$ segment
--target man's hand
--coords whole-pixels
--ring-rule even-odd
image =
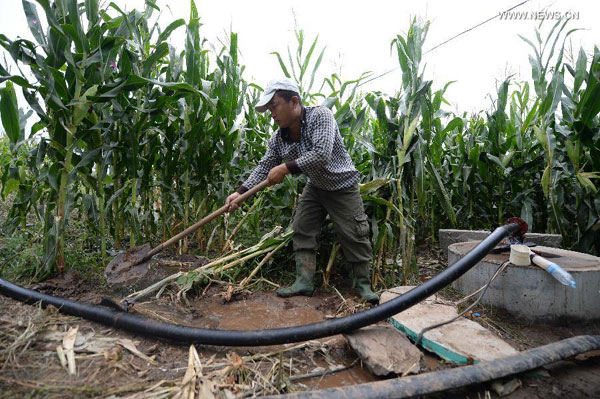
[[[234,192],[227,197],[225,205],[228,207],[228,212],[231,212],[239,208],[239,204],[232,202],[237,198],[241,195],[237,192]]]
[[[273,185],[281,183],[286,175],[290,173],[286,165],[285,164],[281,164],[271,169],[267,177],[267,179],[270,185]]]

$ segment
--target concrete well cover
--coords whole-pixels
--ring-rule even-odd
[[[556,248],[538,246],[533,249],[551,261],[561,266],[573,276],[577,285],[575,289],[562,285],[544,270],[534,265],[528,266],[516,266],[511,264],[493,281],[481,302],[488,305],[496,306],[527,320],[557,321],[561,319],[600,320],[600,258],[587,254]],[[454,288],[466,295],[486,284],[501,264],[509,258],[509,252],[490,254],[452,284]],[[448,265],[452,265],[476,246],[479,242],[464,242],[450,245],[448,252]]]

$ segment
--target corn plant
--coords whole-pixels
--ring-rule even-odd
[[[368,93],[366,100],[374,114],[368,140],[372,153],[372,164],[371,179],[384,178],[393,180],[387,193],[383,193],[380,202],[387,205],[384,213],[374,229],[377,233],[375,248],[378,254],[375,270],[375,278],[377,278],[386,252],[393,254],[394,259],[399,251],[402,255],[403,278],[405,279],[414,272],[415,260],[415,231],[417,227],[417,208],[425,199],[424,185],[426,158],[425,142],[418,124],[422,116],[422,108],[426,101],[432,82],[424,79],[420,64],[423,44],[427,34],[428,24],[422,25],[413,20],[406,36],[399,35],[391,42],[396,50],[402,73],[401,86],[395,96],[387,97],[381,93]],[[386,245],[390,250],[386,251]]]
[[[594,74],[594,58],[588,68],[585,52],[580,51],[575,67],[562,63],[564,42],[569,33],[564,34],[565,25],[561,23],[552,27],[546,41],[542,41],[540,32],[536,33],[537,45],[524,38],[534,50],[534,55],[530,57],[534,87],[533,93],[528,83],[513,83],[517,88],[510,92],[511,83],[509,78],[499,86],[497,96],[490,111],[467,118],[463,116],[449,120],[442,145],[429,146],[437,155],[438,170],[448,185],[453,204],[462,226],[470,228],[476,227],[488,229],[500,224],[509,216],[519,215],[528,222],[533,231],[554,231],[562,234],[564,245],[593,253],[597,235],[598,215],[594,199],[597,191],[593,181],[598,176],[592,155],[596,149],[594,135],[589,133],[597,126],[598,109],[590,99],[596,87],[597,78]],[[565,69],[571,73],[573,80],[573,90],[565,81]],[[588,132],[585,144],[580,140],[578,132]],[[585,124],[575,119],[585,109]],[[442,155],[436,147],[445,149]],[[586,106],[578,105],[583,100]]]
[[[588,72],[586,52],[580,51],[575,67],[563,63],[565,41],[575,29],[563,34],[568,22],[557,22],[552,28],[545,41],[541,41],[540,34],[536,32],[537,45],[525,39],[535,52],[530,58],[535,89],[539,99],[538,115],[533,128],[537,138],[544,151],[546,164],[541,180],[542,189],[549,208],[549,229],[560,233],[567,245],[575,245],[582,248],[598,247],[597,241],[598,222],[597,191],[592,179],[598,178],[598,164],[592,157],[598,142],[592,132],[598,125],[598,116],[600,105],[597,100],[598,88],[598,52],[596,48]],[[565,71],[571,72],[573,80],[573,89],[569,90],[565,82]],[[562,118],[557,113],[561,104]],[[562,45],[557,45],[562,39]]]
[[[300,95],[306,103],[310,104],[316,100],[316,98],[323,95],[319,93],[313,93],[312,89],[315,82],[315,76],[321,64],[325,51],[325,46],[320,50],[319,54],[311,67],[311,60],[318,43],[318,36],[316,36],[305,54],[305,36],[303,30],[296,28],[295,33],[297,44],[295,52],[288,46],[287,49],[288,63],[284,62],[283,58],[279,52],[271,53],[276,56],[283,73],[286,77],[294,79],[298,84],[301,91]]]
[[[27,139],[25,133],[26,120],[33,114],[31,110],[26,113],[19,109],[13,84],[9,79],[4,88],[0,89],[0,110],[2,125],[5,131],[0,136],[0,197],[4,202],[12,193],[16,193],[11,210],[9,211],[8,218],[9,225],[22,228],[26,228],[26,218],[31,209],[30,203],[27,193],[34,183],[34,178],[29,169],[29,153],[32,149],[31,140]]]
[[[552,183],[564,187],[562,190],[558,189],[558,200],[564,211],[562,225],[571,226],[564,238],[568,245],[583,251],[600,253],[600,194],[593,179],[600,179],[600,136],[597,132],[600,125],[598,118],[600,111],[600,104],[598,100],[600,93],[600,51],[596,47],[588,66],[587,57],[582,48],[579,52],[575,66],[565,64],[565,69],[571,73],[573,80],[573,89],[565,87],[563,91],[564,96],[561,101],[562,111],[562,119],[556,125],[556,136],[561,139],[563,146],[558,146],[562,153],[561,160],[554,165],[556,176]],[[550,184],[548,184],[548,196],[550,192]]]
[[[35,272],[40,278],[64,269],[68,220],[74,216],[88,221],[90,236],[98,237],[99,257],[106,264],[109,250],[167,239],[221,205],[225,199],[245,179],[265,152],[266,143],[275,128],[269,116],[253,110],[261,94],[261,87],[244,79],[237,34],[232,32],[218,49],[201,36],[200,19],[194,0],[190,0],[190,19],[173,21],[162,30],[156,21],[157,5],[147,0],[144,10],[125,12],[113,3],[101,8],[97,0],[22,0],[22,4],[34,41],[11,39],[0,33],[0,44],[17,65],[16,75],[0,64],[0,112],[5,133],[0,154],[0,197],[13,199],[7,222],[10,229],[25,228],[26,217],[36,216],[43,232],[43,262]],[[586,252],[600,252],[600,201],[597,186],[599,175],[600,54],[596,48],[592,55],[581,49],[570,63],[564,61],[564,43],[571,33],[562,21],[551,27],[543,40],[540,30],[533,41],[523,38],[531,48],[532,85],[508,77],[498,85],[489,108],[469,116],[445,111],[447,82],[434,92],[432,82],[424,79],[421,58],[429,24],[412,21],[406,35],[398,35],[392,42],[403,75],[394,94],[358,91],[367,73],[349,81],[334,73],[316,81],[326,49],[299,29],[295,30],[296,45],[273,55],[285,75],[298,81],[306,105],[320,104],[331,108],[352,158],[361,175],[361,192],[371,222],[375,259],[375,282],[388,275],[387,260],[402,258],[401,278],[405,280],[415,273],[415,245],[434,238],[438,227],[492,228],[511,216],[522,216],[535,231],[560,232],[566,246]],[[228,236],[230,225],[246,221],[241,234],[245,243],[276,225],[289,226],[304,178],[292,178],[262,194],[261,202],[245,205],[250,214],[236,213],[213,222],[182,242],[180,252],[239,249]],[[183,50],[168,44],[169,35],[177,29],[186,29]],[[323,242],[333,247],[326,255],[331,266],[337,252],[333,235],[325,233]],[[31,110],[24,112],[18,108],[15,89],[20,89]],[[26,132],[26,119],[33,113],[40,119]]]
[[[43,10],[49,26],[46,32],[42,31],[37,7],[29,1],[24,0],[23,4],[30,28],[38,44],[25,40],[12,41],[4,35],[0,35],[0,44],[9,52],[16,63],[28,65],[36,81],[30,83],[25,76],[10,76],[2,70],[3,80],[10,80],[22,87],[24,96],[41,121],[32,128],[32,134],[43,128],[44,132],[32,159],[37,171],[35,191],[26,193],[44,221],[44,259],[43,274],[49,273],[54,264],[60,272],[64,266],[65,228],[73,207],[78,206],[98,215],[103,256],[106,248],[106,218],[105,199],[111,180],[108,173],[112,172],[113,196],[120,190],[121,172],[129,173],[129,183],[133,208],[131,225],[135,227],[137,199],[138,146],[146,113],[132,111],[144,107],[143,93],[129,94],[134,90],[146,87],[167,46],[160,41],[168,37],[169,29],[162,33],[156,46],[150,46],[145,21],[149,14],[136,12],[125,14],[114,4],[109,5],[122,15],[111,18],[106,10],[99,10],[97,1],[90,1],[80,4],[73,0],[50,2],[46,0],[37,1]],[[127,168],[119,165],[121,159],[128,162]],[[121,134],[124,126],[128,129],[126,135]],[[131,234],[133,244],[136,233]]]

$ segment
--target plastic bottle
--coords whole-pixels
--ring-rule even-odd
[[[562,284],[568,286],[572,288],[576,288],[576,283],[571,274],[558,265],[538,255],[532,254],[531,257],[532,262],[539,266],[543,268],[548,272],[558,281]]]
[[[561,267],[555,264],[551,264],[548,269],[548,272],[557,280],[562,284],[572,287],[572,288],[576,288],[576,283],[571,275],[565,270]]]

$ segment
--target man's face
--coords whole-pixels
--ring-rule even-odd
[[[295,120],[299,117],[301,111],[300,110],[299,102],[297,97],[292,97],[289,102],[288,102],[277,94],[276,93],[267,105],[267,108],[270,112],[272,117],[277,125],[281,128],[288,128],[292,123]]]

